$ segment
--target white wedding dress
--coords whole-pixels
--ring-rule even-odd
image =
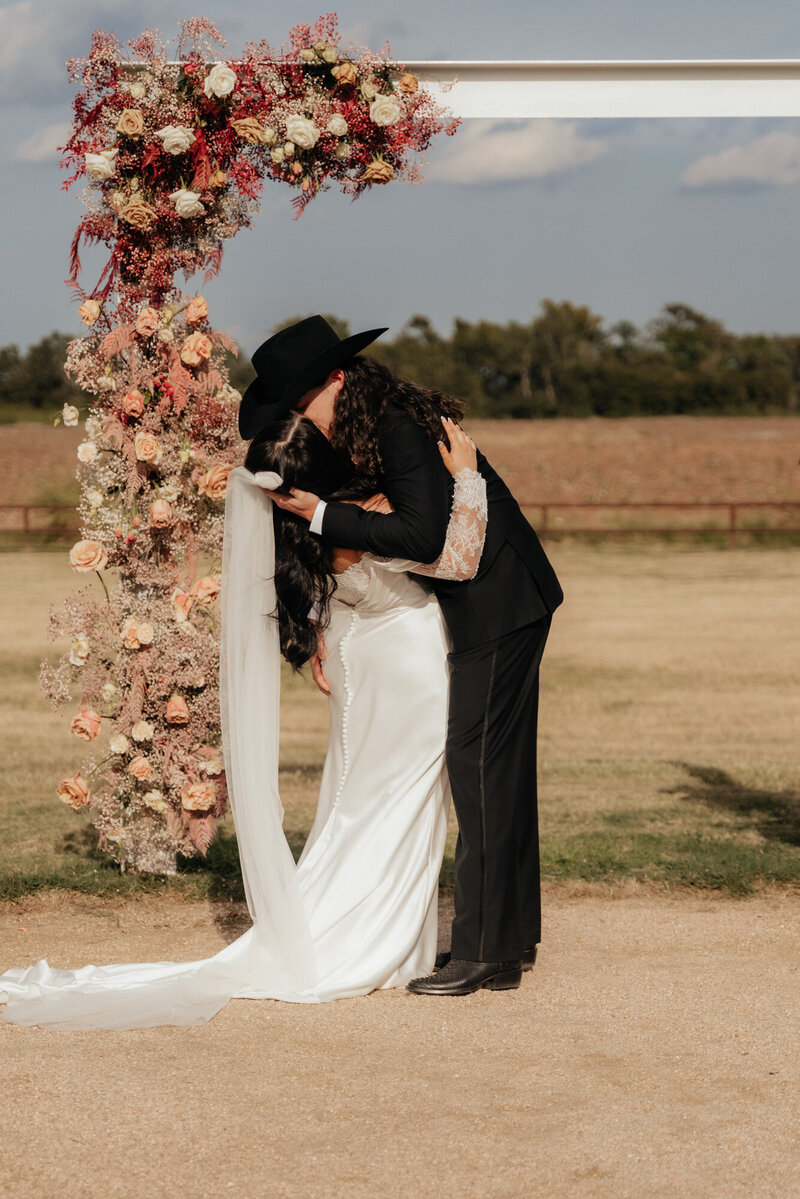
[[[445,550],[431,567],[365,555],[338,578],[326,635],[326,675],[331,686],[329,740],[315,821],[296,866],[282,828],[283,811],[278,792],[278,758],[280,661],[275,607],[272,502],[261,488],[275,486],[275,475],[253,475],[240,466],[228,476],[222,579],[221,716],[226,773],[252,927],[212,957],[190,962],[125,963],[56,970],[44,958],[27,968],[13,968],[0,975],[0,1016],[4,1022],[78,1029],[204,1024],[232,998],[269,998],[300,1002],[321,1002],[400,985],[432,970],[436,950],[438,877],[446,838],[449,790],[444,760],[448,701],[447,635],[437,600],[409,571],[457,579],[473,577],[481,555],[487,519],[485,482],[475,470],[458,472]]]

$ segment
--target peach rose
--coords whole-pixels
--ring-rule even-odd
[[[195,783],[185,786],[180,794],[183,808],[189,811],[207,811],[216,805],[217,787],[213,780],[200,783]]]
[[[100,314],[101,308],[99,303],[93,299],[88,299],[78,307],[78,313],[82,321],[85,325],[89,326],[96,322]]]
[[[136,332],[142,336],[151,336],[158,330],[160,321],[158,311],[152,307],[145,307],[138,312],[135,321],[135,326]]]
[[[227,181],[227,173],[220,169],[216,169],[211,175],[208,182],[208,187],[213,190],[217,190],[223,187]]]
[[[122,400],[123,411],[130,417],[137,418],[142,415],[145,405],[144,398],[141,392],[137,389],[133,389],[126,393]]]
[[[406,73],[401,78],[398,85],[401,92],[405,94],[415,94],[419,89],[419,84],[417,79],[412,73]]]
[[[120,218],[137,229],[145,231],[150,228],[157,215],[154,209],[138,196],[134,194],[119,212]]]
[[[194,595],[198,603],[205,606],[212,604],[218,596],[220,591],[220,580],[214,576],[204,576],[195,583],[191,590],[191,594]]]
[[[140,755],[132,759],[128,766],[128,771],[139,781],[144,781],[149,780],[152,776],[152,768],[150,763],[146,757]]]
[[[107,564],[107,552],[101,543],[93,540],[81,540],[72,547],[69,554],[70,565],[77,572],[83,572],[98,571],[105,568]]]
[[[167,704],[166,711],[166,719],[167,723],[175,725],[184,725],[188,724],[190,717],[189,709],[183,697],[174,692]]]
[[[246,142],[251,143],[264,143],[266,140],[266,131],[263,125],[254,117],[247,117],[230,122],[232,127],[240,138]]]
[[[132,109],[124,109],[120,116],[119,120],[116,127],[117,131],[125,135],[133,137],[138,137],[143,133],[144,127],[144,123],[143,116],[140,110]]]
[[[332,74],[336,77],[338,86],[344,86],[355,85],[358,80],[358,71],[352,63],[346,62],[332,68]]]
[[[196,331],[189,336],[184,343],[180,353],[181,360],[188,365],[197,366],[202,362],[209,359],[212,351],[212,344],[209,338],[203,333]]]
[[[146,805],[156,812],[163,813],[167,811],[168,805],[162,791],[158,789],[152,789],[144,794],[141,798]]]
[[[150,517],[149,522],[151,528],[168,528],[172,523],[172,510],[170,505],[166,500],[158,499],[151,503],[150,508]]]
[[[145,431],[140,431],[136,433],[134,440],[134,446],[137,459],[148,463],[152,465],[158,465],[162,457],[162,450],[157,440],[153,434]]]
[[[191,299],[186,310],[186,319],[188,323],[193,324],[208,317],[208,309],[206,299],[200,295]]]
[[[377,159],[371,162],[367,167],[362,177],[365,181],[372,183],[385,184],[392,180],[395,174],[393,166],[388,161]]]
[[[60,781],[57,789],[57,793],[60,799],[71,806],[75,811],[89,803],[89,787],[79,773],[72,778],[65,778]]]
[[[109,748],[112,753],[119,754],[126,753],[130,747],[128,739],[124,734],[118,732],[113,734],[109,741]]]
[[[198,485],[198,491],[212,499],[217,500],[225,497],[227,477],[234,466],[225,464],[219,464],[206,471]]]
[[[123,622],[121,626],[121,632],[125,648],[132,649],[138,649],[141,645],[138,634],[138,623],[133,617],[128,617]]]
[[[195,601],[194,597],[188,593],[177,590],[172,593],[171,602],[174,614],[179,623],[183,623],[187,622],[189,612]]]
[[[152,724],[144,720],[140,720],[131,728],[131,736],[135,741],[140,742],[152,740],[154,730]]]
[[[70,731],[86,741],[91,741],[95,739],[101,730],[101,717],[93,708],[86,708],[81,710],[74,716],[70,725]]]

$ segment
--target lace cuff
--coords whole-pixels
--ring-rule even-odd
[[[477,470],[465,469],[454,475],[454,490],[452,508],[444,548],[439,558],[431,565],[417,564],[410,568],[415,573],[431,577],[456,581],[465,581],[474,577],[477,572],[484,544],[488,517],[488,505],[485,479]]]

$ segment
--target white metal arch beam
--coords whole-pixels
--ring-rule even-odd
[[[454,115],[464,118],[571,118],[800,117],[800,59],[772,60],[718,60],[503,61],[421,61],[404,63]]]

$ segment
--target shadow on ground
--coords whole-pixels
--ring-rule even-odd
[[[800,790],[761,789],[744,786],[726,772],[718,768],[676,761],[671,764],[681,768],[690,776],[688,781],[666,791],[685,801],[704,804],[708,807],[749,818],[753,829],[766,839],[793,846],[800,846]]]

